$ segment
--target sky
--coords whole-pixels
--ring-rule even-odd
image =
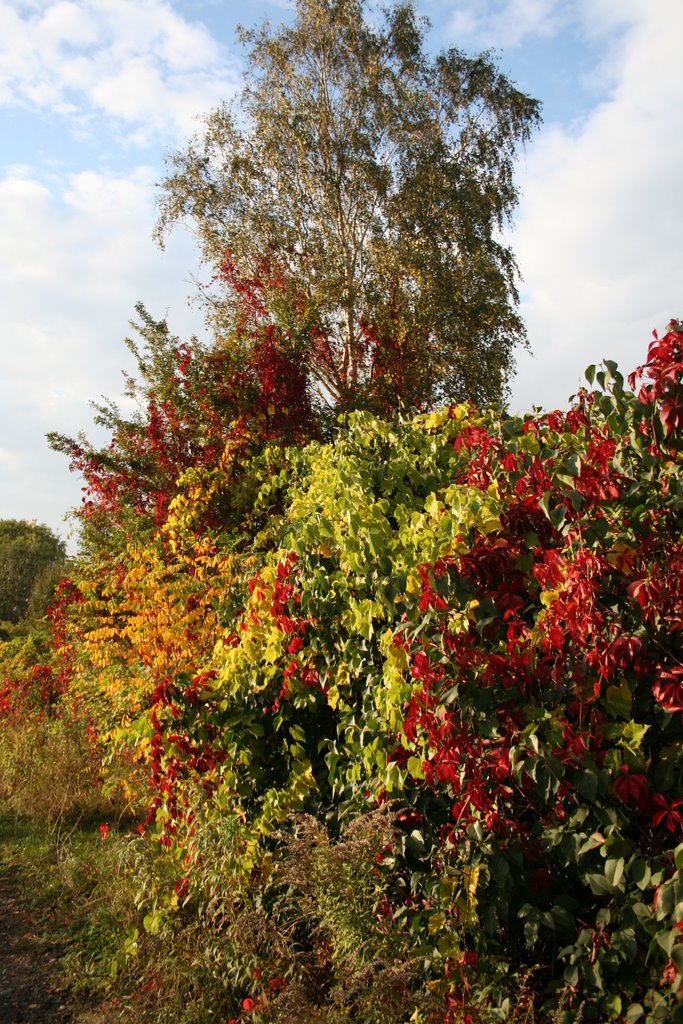
[[[138,300],[182,338],[203,331],[201,312],[191,301],[202,272],[191,236],[176,230],[162,252],[153,240],[158,189],[168,153],[181,147],[200,126],[196,119],[239,91],[245,58],[234,36],[238,21],[252,27],[268,17],[275,24],[293,17],[289,0],[0,0],[0,518],[36,519],[75,545],[66,512],[81,502],[81,481],[44,440],[48,431],[97,437],[90,401],[119,396],[132,360],[123,342]],[[430,19],[429,51],[455,46],[472,54],[493,48],[504,73],[543,104],[543,124],[519,158],[517,180],[522,197],[507,236],[521,268],[521,311],[532,351],[518,353],[510,404],[512,410],[564,407],[582,383],[585,366],[611,357],[626,373],[644,361],[652,332],[683,313],[683,79],[680,73],[680,40],[683,36],[683,0],[416,0],[416,10]]]

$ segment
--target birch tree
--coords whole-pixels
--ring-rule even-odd
[[[518,308],[518,272],[513,252],[501,234],[519,199],[513,173],[517,153],[539,121],[539,103],[514,87],[487,52],[472,57],[453,47],[430,59],[425,50],[426,21],[419,19],[409,1],[370,19],[365,0],[297,0],[293,24],[239,31],[248,59],[243,90],[236,101],[209,112],[193,140],[169,157],[169,173],[161,185],[158,235],[161,245],[172,227],[182,222],[195,234],[213,285],[205,289],[206,308],[220,344],[244,343],[244,295],[257,302],[260,318],[285,330],[295,353],[307,370],[317,401],[338,411],[367,405],[385,411],[403,405],[423,407],[468,398],[480,404],[504,398],[516,347],[527,343]]]

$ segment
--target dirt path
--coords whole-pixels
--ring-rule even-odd
[[[0,1024],[105,1024],[105,1018],[98,1012],[77,1007],[66,988],[60,982],[59,961],[63,951],[49,932],[25,905],[20,896],[18,888],[8,873],[0,873]]]

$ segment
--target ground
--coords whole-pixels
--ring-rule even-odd
[[[0,870],[0,1024],[105,1024],[105,1017],[97,1009],[81,1005],[64,985],[60,971],[60,961],[63,951],[51,925],[53,919],[48,912],[41,921],[27,904],[8,868]]]

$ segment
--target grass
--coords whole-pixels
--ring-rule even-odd
[[[103,841],[97,819],[55,823],[48,826],[0,812],[0,873],[12,878],[25,905],[66,952],[61,964],[61,980],[78,996],[92,1001],[122,1006],[131,1000],[132,993],[116,993],[112,964],[122,957],[122,939],[134,924],[136,913],[134,898],[134,879],[124,866],[129,841],[123,830],[111,829]]]

